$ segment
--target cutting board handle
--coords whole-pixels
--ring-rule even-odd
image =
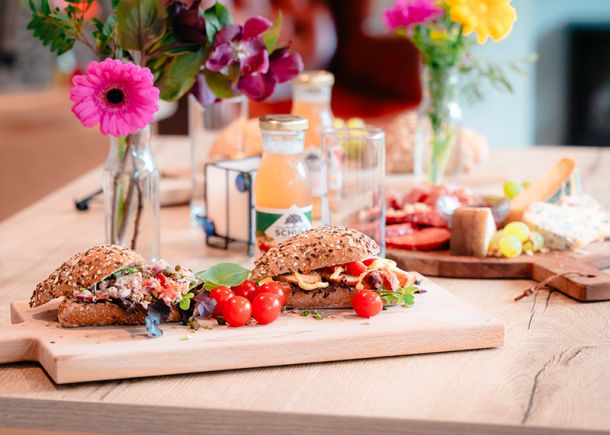
[[[30,325],[25,323],[10,325],[0,325],[0,363],[9,363],[23,361],[30,361],[35,360],[35,356],[37,351],[37,345],[38,341],[36,337],[36,330]]]
[[[572,261],[564,259],[539,259],[532,264],[532,279],[540,282],[546,279],[552,279],[547,284],[581,301],[598,301],[610,299],[610,275],[582,262]],[[550,278],[556,275],[556,278]]]

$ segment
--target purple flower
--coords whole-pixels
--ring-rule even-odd
[[[237,90],[253,100],[261,101],[272,95],[276,84],[290,80],[297,76],[303,69],[302,59],[298,54],[289,52],[287,47],[276,49],[269,55],[261,35],[273,25],[270,21],[260,16],[256,16],[247,20],[243,26],[233,24],[225,26],[216,33],[212,52],[205,63],[205,68],[210,72],[227,75],[236,86]],[[198,92],[203,101],[209,101],[211,97],[210,93],[199,86]]]
[[[179,37],[187,41],[199,44],[204,44],[207,40],[204,18],[200,12],[198,2],[195,2],[189,6],[181,2],[176,2],[171,5],[170,11],[172,18],[172,23],[175,34]]]
[[[384,22],[388,30],[392,32],[399,28],[408,28],[414,25],[428,22],[440,18],[443,14],[443,9],[436,5],[436,0],[397,0],[395,4],[390,8],[384,10],[383,16]]]
[[[290,80],[298,76],[303,69],[303,63],[301,57],[298,53],[289,53],[287,47],[274,51],[269,59],[269,67],[267,72],[242,76],[237,83],[237,88],[250,98],[256,101],[261,101],[267,98],[273,93],[276,83],[282,83]]]
[[[213,51],[205,64],[206,69],[215,72],[220,72],[231,65],[239,65],[241,76],[259,72],[266,73],[269,67],[269,60],[267,51],[264,43],[260,35],[269,28],[271,27],[272,23],[263,17],[257,16],[247,20],[243,26],[232,24],[226,26],[217,32],[214,39]]]

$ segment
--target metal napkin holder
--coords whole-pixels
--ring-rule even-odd
[[[204,168],[204,198],[206,206],[206,213],[202,220],[203,229],[206,235],[206,244],[211,247],[223,249],[228,249],[231,243],[246,243],[248,251],[248,255],[252,256],[254,252],[255,230],[255,217],[253,183],[260,161],[260,156],[234,160],[225,160],[207,163]]]

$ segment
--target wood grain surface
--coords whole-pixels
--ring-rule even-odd
[[[422,283],[427,292],[416,297],[416,304],[408,309],[396,306],[390,307],[380,315],[370,319],[359,318],[350,310],[321,310],[322,320],[301,316],[298,311],[284,314],[270,325],[255,325],[245,328],[220,327],[213,319],[200,320],[210,330],[202,328],[196,333],[177,323],[162,325],[164,336],[153,339],[146,336],[146,329],[142,326],[125,327],[61,328],[57,320],[57,307],[30,309],[26,301],[13,303],[10,308],[12,325],[0,326],[0,362],[38,361],[57,384],[248,368],[416,354],[499,347],[504,343],[504,325],[426,279]]]
[[[610,302],[582,304],[559,293],[544,291],[515,303],[512,299],[533,281],[519,279],[509,280],[437,279],[444,288],[506,323],[506,342],[502,348],[484,350],[240,370],[57,386],[37,363],[0,364],[0,426],[65,431],[152,433],[234,432],[301,433],[331,434],[380,432],[421,434],[544,433],[610,433]],[[75,213],[70,200],[99,185],[101,171],[91,173],[0,224],[0,323],[9,324],[9,303],[29,298],[34,285],[73,252],[103,240],[101,203],[95,202],[89,213]],[[538,147],[526,150],[495,150],[485,168],[463,181],[482,193],[497,193],[506,179],[532,179],[554,160],[566,154],[576,158],[586,190],[610,207],[607,175],[610,171],[610,149]],[[249,263],[238,244],[230,252],[206,249],[202,232],[189,228],[186,208],[162,210],[162,254],[166,259],[200,269],[219,261]],[[160,163],[170,162],[187,141],[168,141],[161,147]],[[390,178],[392,188],[405,189],[405,179]]]
[[[532,255],[523,255],[513,258],[498,258],[492,257],[482,258],[452,255],[449,251],[412,251],[393,249],[387,250],[387,256],[397,261],[398,265],[407,270],[414,270],[429,276],[457,278],[524,278],[538,281],[549,280],[550,286],[579,301],[585,302],[610,300],[610,275],[598,269],[610,267],[610,241],[594,243],[577,251],[554,251]]]
[[[0,363],[37,360],[58,384],[113,379],[118,379],[234,369],[418,354],[499,347],[504,343],[504,325],[425,278],[422,283],[427,292],[416,296],[416,304],[408,309],[398,306],[390,307],[380,315],[370,319],[359,318],[350,310],[320,310],[323,320],[300,316],[298,311],[282,314],[278,320],[268,325],[255,325],[245,328],[220,327],[213,319],[200,320],[201,324],[211,329],[202,328],[196,333],[177,323],[162,325],[164,336],[153,339],[147,337],[144,326],[114,327],[60,328],[58,321],[56,306],[30,309],[26,301],[12,303],[11,308],[11,325],[0,325]]]

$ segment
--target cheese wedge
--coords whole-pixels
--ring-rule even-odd
[[[490,242],[496,230],[495,222],[490,208],[484,207],[461,207],[456,210],[453,216],[452,221],[450,248],[450,252],[454,255],[485,257],[487,253]]]
[[[513,221],[519,221],[523,219],[523,214],[530,204],[537,202],[545,202],[551,198],[571,176],[576,166],[575,160],[568,158],[563,158],[556,163],[547,173],[533,182],[525,189],[514,198],[512,199],[510,210],[504,223],[506,224]]]

